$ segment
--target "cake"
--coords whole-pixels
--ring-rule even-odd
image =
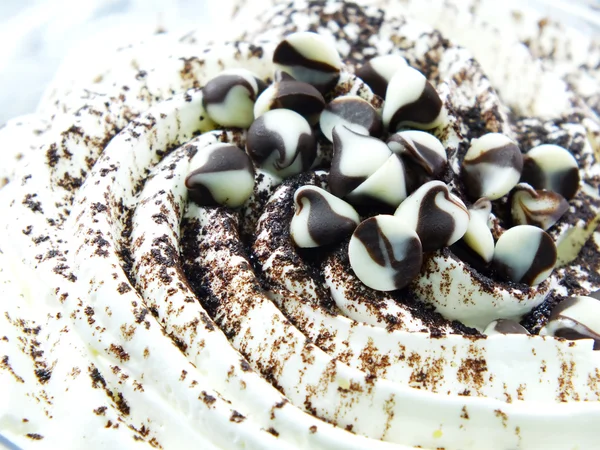
[[[0,132],[0,146],[6,153],[2,175],[0,233],[0,398],[0,434],[16,447],[89,447],[356,448],[592,448],[600,434],[593,425],[600,416],[600,326],[598,322],[600,181],[597,94],[572,81],[575,71],[561,71],[545,58],[510,58],[490,79],[469,50],[454,44],[434,28],[374,4],[293,1],[271,4],[238,40],[208,44],[189,34],[168,33],[122,49],[89,79],[58,79],[37,115],[11,121]],[[598,77],[592,60],[586,73]],[[523,82],[514,96],[516,73]]]

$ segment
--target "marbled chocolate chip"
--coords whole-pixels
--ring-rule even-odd
[[[262,81],[250,71],[243,69],[231,69],[223,72],[208,82],[202,90],[203,96],[203,105],[209,117],[215,122],[223,126],[245,128],[249,127],[254,119],[253,109],[255,100],[265,87]]]
[[[422,262],[422,252],[421,243],[416,233],[402,219],[389,215],[378,215],[363,221],[356,229],[351,237],[348,250],[350,263],[355,275],[367,286],[378,291],[389,291],[404,288],[419,274]]]
[[[440,181],[432,181],[423,185],[400,204],[394,215],[401,219],[416,231],[422,243],[423,251],[432,251],[451,245],[460,239],[466,232],[469,222],[469,213],[463,202],[456,196],[450,193],[447,185]]]
[[[359,223],[360,219],[358,214],[351,205],[317,186],[304,186],[296,190],[294,197],[295,203],[295,213],[290,226],[291,237],[296,246],[303,248],[311,248],[331,244],[339,241],[352,233]]]
[[[556,145],[544,144],[531,149],[524,157],[524,165],[521,180],[531,185],[536,189],[543,189],[555,192],[562,195],[565,199],[570,200],[575,196],[579,187],[580,179],[578,164],[574,157],[569,151],[562,147]]]
[[[557,261],[557,251],[555,243],[547,233],[539,228],[529,225],[518,225],[504,232],[497,241],[494,253],[493,264],[499,276],[506,280],[518,283],[523,283],[533,286],[542,282],[550,275]]]
[[[385,143],[378,139],[357,133],[342,125],[333,128],[333,155],[329,177],[330,192],[339,197],[344,197],[355,189],[369,177],[375,173],[388,159],[392,153]]]
[[[280,70],[289,74],[297,80],[311,84],[322,93],[329,91],[336,85],[339,78],[342,62],[333,42],[321,35],[311,32],[299,32],[288,35],[277,47],[273,55],[273,63]]]
[[[543,190],[536,190],[526,183],[519,183],[512,192],[511,207],[511,211],[513,223],[517,225],[533,225],[545,230],[549,229],[553,225],[568,211],[569,205],[565,198],[561,195],[554,192]]]
[[[254,162],[264,170],[282,178],[298,174],[310,168],[316,156],[316,141],[311,128],[307,121],[300,115],[293,111],[285,109],[276,109],[267,112],[258,118],[249,128],[247,137],[246,150]]]
[[[346,199],[353,204],[366,205],[386,205],[395,209],[407,196],[404,165],[400,157],[395,154],[391,154],[385,162],[372,174],[356,188],[346,195]]]
[[[600,300],[600,290],[595,290],[597,291],[593,291],[587,294],[588,297],[591,297],[595,299]]]
[[[509,334],[529,334],[527,330],[521,325],[517,322],[513,320],[505,319],[500,319],[490,323],[484,330],[484,334],[489,336],[492,335],[496,335],[500,334],[504,335]]]
[[[190,166],[196,168],[186,177],[185,184],[188,189],[188,195],[195,202],[201,206],[225,205],[231,207],[241,206],[252,194],[254,186],[254,170],[251,160],[243,150],[234,145],[218,143],[210,145],[198,151],[191,161]]]
[[[397,131],[400,127],[411,126],[423,129],[432,129],[441,124],[444,118],[442,102],[437,92],[421,72],[411,67],[407,66],[398,70],[391,79],[388,86],[383,111],[383,119],[384,127],[391,132]]]
[[[391,54],[372,58],[355,72],[356,76],[363,80],[371,89],[374,93],[384,99],[385,97],[388,85],[394,74],[399,70],[407,66],[406,60],[399,55]]]
[[[426,182],[439,177],[444,171],[447,166],[447,157],[446,152],[442,144],[436,137],[429,133],[415,130],[409,130],[395,133],[388,139],[387,143],[390,149],[395,153],[401,156],[406,167],[407,175],[407,184],[409,192],[413,191]]]
[[[470,218],[468,226],[463,238],[464,244],[486,265],[492,261],[494,253],[494,239],[488,224],[492,206],[490,201],[483,197],[473,204],[469,209]]]
[[[545,327],[541,330],[540,334],[553,336],[563,338],[569,340],[594,339],[594,350],[600,350],[600,301],[591,297],[581,296],[568,298],[563,301],[553,310],[550,318]]]
[[[312,125],[317,123],[320,115],[325,106],[325,101],[321,93],[313,86],[307,83],[294,80],[289,77],[281,76],[282,80],[274,83],[265,90],[256,101],[254,108],[254,115],[256,119],[267,111],[275,109],[288,109],[296,112],[301,115]]]
[[[382,121],[380,115],[370,103],[358,96],[349,95],[336,98],[328,104],[323,111],[320,118],[320,128],[325,137],[332,142],[332,130],[337,125],[343,125],[352,130],[358,133],[377,137],[381,136],[383,129]]]
[[[475,198],[487,197],[491,200],[495,200],[507,194],[519,181],[523,167],[523,157],[516,143],[506,136],[499,133],[489,133],[472,141],[470,147],[465,156],[462,167],[462,172],[469,195]]]

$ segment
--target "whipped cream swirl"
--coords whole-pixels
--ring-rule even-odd
[[[541,448],[591,448],[600,436],[593,423],[600,419],[600,357],[591,339],[571,341],[536,335],[562,297],[588,294],[600,287],[597,226],[599,213],[597,143],[589,139],[598,119],[573,91],[568,107],[553,117],[519,116],[504,104],[471,54],[422,24],[341,2],[275,6],[264,18],[264,29],[234,43],[205,45],[187,37],[165,35],[121,50],[110,64],[76,86],[57,83],[38,116],[9,123],[0,133],[0,146],[15,152],[2,176],[0,230],[0,398],[0,433],[18,446],[116,448],[136,446],[222,448]],[[426,256],[421,274],[406,291],[385,293],[370,290],[358,280],[348,265],[346,241],[315,260],[295,247],[289,233],[297,187],[327,185],[327,170],[311,170],[281,182],[258,169],[254,194],[241,209],[199,206],[189,201],[184,179],[194,168],[195,157],[209,145],[225,143],[245,148],[245,130],[218,128],[206,113],[202,87],[225,69],[248,69],[264,81],[273,76],[273,51],[285,34],[306,28],[334,41],[345,65],[336,92],[378,102],[368,87],[352,74],[357,66],[376,54],[398,53],[424,74],[437,91],[447,113],[444,124],[433,131],[447,150],[449,167],[444,179],[458,195],[467,196],[457,175],[470,141],[488,132],[504,133],[526,150],[541,144],[558,144],[568,149],[578,162],[581,185],[568,210],[548,232],[558,245],[560,266],[541,285],[530,287],[489,278],[446,248]],[[530,334],[481,333],[495,319],[522,319]],[[331,151],[323,137],[314,166],[327,169]],[[494,238],[503,234],[507,218],[492,214]],[[527,75],[527,64],[517,67]]]

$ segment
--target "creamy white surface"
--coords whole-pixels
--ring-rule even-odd
[[[192,294],[181,273],[166,266],[169,282],[160,281],[160,268],[147,255],[167,254],[165,244],[177,250],[181,217],[212,223],[214,211],[185,206],[184,178],[190,168],[187,152],[180,147],[161,161],[157,150],[190,142],[200,148],[221,139],[235,140],[240,136],[215,132],[193,137],[198,128],[207,132],[213,125],[199,120],[202,113],[200,94],[184,90],[205,82],[225,67],[244,66],[262,76],[270,75],[270,44],[262,58],[251,58],[244,43],[239,57],[233,45],[202,53],[202,46],[162,35],[148,44],[124,50],[101,72],[104,78],[87,91],[57,81],[58,105],[47,102],[40,110],[54,113],[51,129],[39,135],[0,135],[0,147],[39,141],[42,145],[17,168],[12,182],[0,191],[3,214],[0,218],[0,286],[5,314],[0,315],[0,355],[7,355],[13,371],[0,369],[0,397],[12,399],[0,407],[0,432],[20,446],[127,447],[154,439],[168,449],[192,444],[204,448],[393,448],[378,439],[424,447],[489,448],[589,445],[598,441],[597,431],[588,423],[600,419],[598,366],[600,362],[589,341],[571,343],[541,337],[501,336],[473,340],[450,334],[433,340],[428,333],[415,332],[409,315],[406,320],[408,330],[387,331],[376,319],[326,314],[316,306],[310,292],[282,277],[282,292],[256,294],[248,289],[254,276],[240,257],[222,248],[200,255],[204,261],[218,261],[236,274],[232,284],[220,287],[231,294],[232,305],[218,321],[232,327],[245,300],[254,302],[249,315],[243,317],[242,332],[232,338],[219,331]],[[288,337],[286,351],[274,352],[289,362],[276,380],[291,401],[278,408],[283,396],[256,372],[242,369],[240,352],[249,354],[253,366],[276,347],[277,337]],[[125,217],[118,210],[119,203],[135,208],[131,239],[135,290],[125,275],[118,257]],[[84,155],[100,156],[75,198],[57,183],[66,174],[86,170]],[[92,388],[88,371],[93,366],[101,371],[109,391],[122,393],[129,407],[128,415],[115,406],[102,388]],[[51,168],[44,161],[52,142],[74,154]],[[320,416],[339,423],[339,429],[301,411],[308,394]],[[34,372],[40,360],[53,369],[50,381],[41,385]],[[484,360],[490,377],[481,381],[467,361]],[[390,363],[371,370],[361,357],[368,347],[373,357]],[[36,193],[43,215],[21,203],[26,193]],[[86,142],[67,130],[75,123],[97,139]],[[469,284],[460,268],[445,268],[446,259],[435,259],[437,266]],[[271,238],[264,215],[257,229],[265,245]],[[507,299],[511,293],[499,288],[492,300],[504,298],[506,308],[519,308]],[[27,351],[38,340],[44,355],[32,361]],[[304,344],[306,336],[316,342],[324,333],[326,350]],[[283,315],[305,318],[312,326],[303,328]],[[449,52],[447,64],[451,66],[463,52]],[[235,238],[225,231],[202,239]],[[172,335],[187,345],[182,351],[166,335]],[[182,60],[201,53],[204,64]],[[149,178],[139,194],[135,192],[136,181]],[[377,371],[372,385],[365,381],[368,370]],[[414,375],[423,369],[432,376],[421,381]],[[137,323],[142,308],[154,310]],[[39,433],[43,440],[30,440],[25,433]],[[167,218],[159,223],[152,218],[160,212]],[[275,251],[269,257],[272,265],[279,260]],[[355,435],[342,430],[353,423]],[[278,438],[266,431],[271,426],[279,433]],[[345,295],[343,284],[333,297]],[[103,416],[92,411],[106,405]],[[101,140],[122,130],[108,143]],[[94,241],[98,231],[106,242]],[[53,218],[60,226],[49,225],[47,218]],[[120,427],[104,428],[109,420]],[[442,85],[440,94],[453,90]],[[38,336],[29,331],[40,325]],[[183,70],[189,62],[192,76]],[[58,262],[69,267],[54,270]],[[459,395],[468,388],[472,396]],[[22,233],[31,224],[30,236]],[[349,389],[354,383],[362,392]],[[136,79],[142,69],[148,74]],[[42,236],[36,245],[31,238]],[[78,278],[69,282],[71,272]]]

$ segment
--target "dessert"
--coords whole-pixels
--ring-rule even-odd
[[[45,116],[16,131],[13,123],[0,132],[0,147],[36,145],[6,171],[7,184],[1,189],[0,288],[0,398],[0,432],[15,445],[54,447],[197,446],[203,448],[561,448],[592,447],[599,436],[593,424],[600,416],[600,387],[596,290],[600,287],[597,228],[599,211],[596,116],[576,92],[567,91],[571,102],[556,115],[543,119],[509,110],[469,51],[455,46],[426,25],[343,2],[277,4],[263,18],[262,31],[248,32],[245,41],[209,45],[194,42],[193,36],[164,36],[121,50],[117,59],[124,63],[103,69],[91,83],[72,88],[57,87],[44,106]],[[546,145],[563,147],[574,159],[559,158],[557,166],[547,164]],[[526,223],[512,224],[514,204],[518,204]],[[396,56],[368,64],[367,59],[391,53]],[[573,192],[573,167],[579,177]]]

